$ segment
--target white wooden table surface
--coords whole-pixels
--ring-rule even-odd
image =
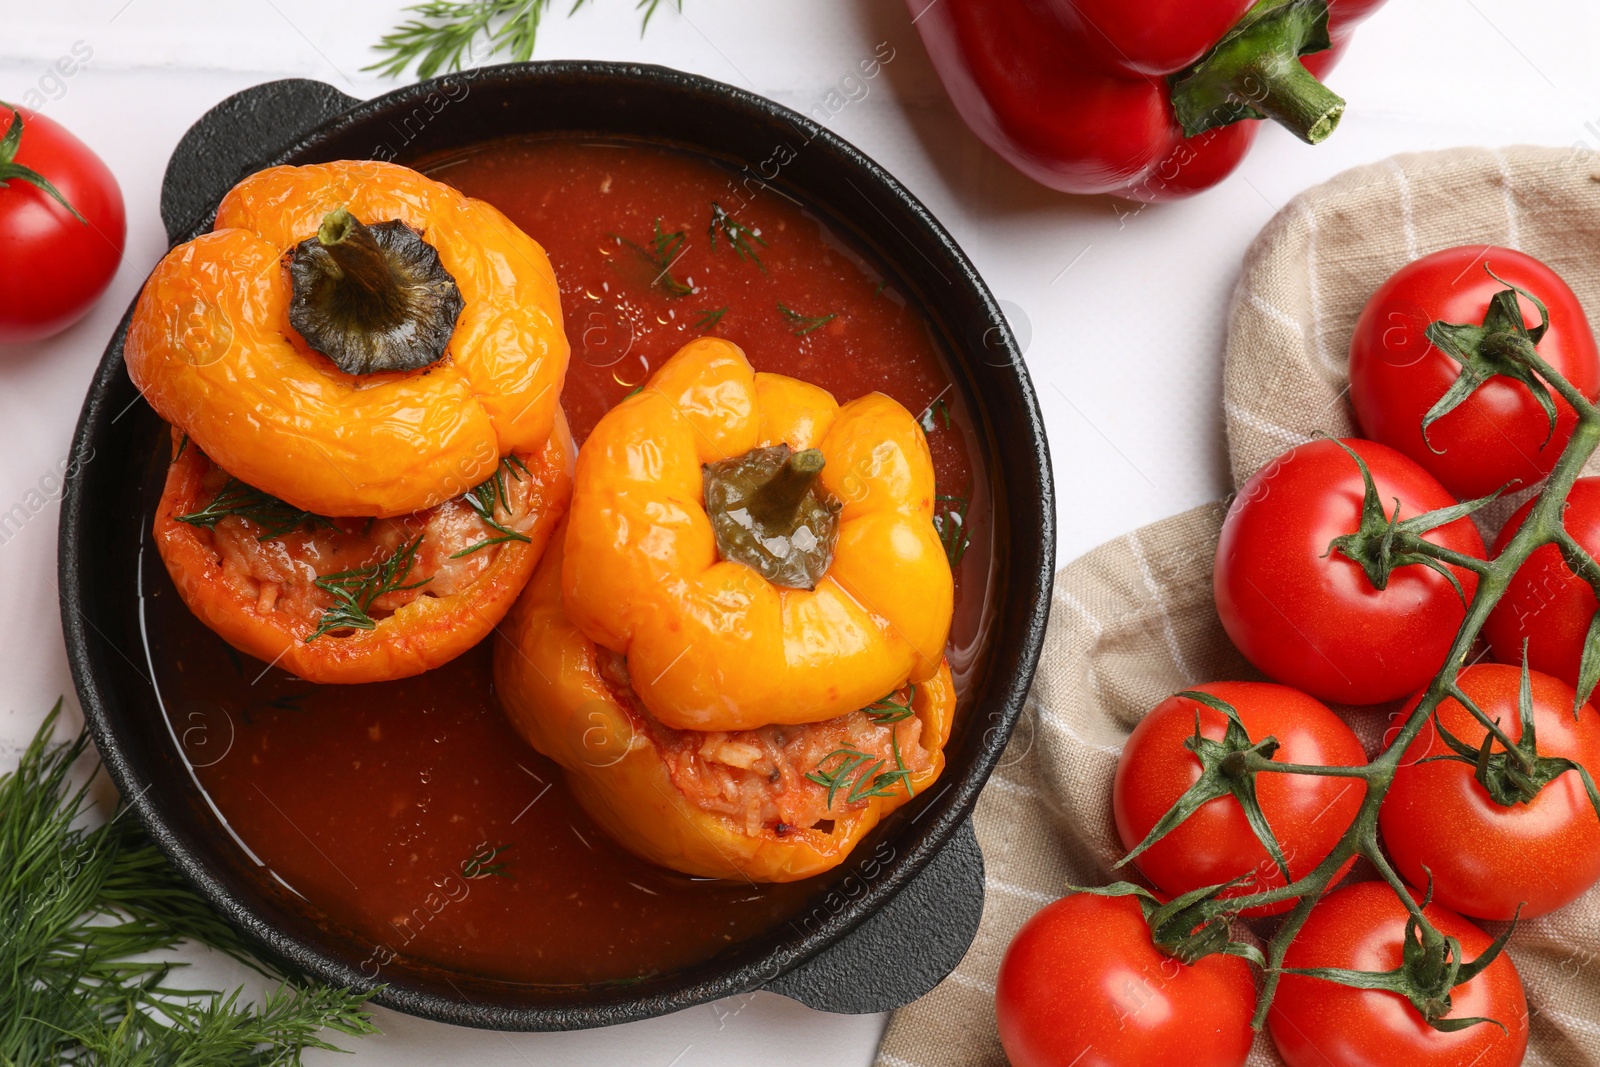
[[[952,230],[1014,319],[1049,427],[1059,500],[1059,561],[1064,563],[1106,539],[1226,492],[1219,373],[1224,308],[1244,250],[1256,231],[1296,192],[1347,167],[1404,151],[1472,144],[1600,145],[1600,8],[1587,0],[1394,0],[1365,26],[1331,84],[1351,102],[1344,125],[1327,145],[1310,150],[1280,130],[1266,130],[1246,165],[1221,188],[1181,204],[1132,211],[1103,198],[1068,199],[1031,184],[986,150],[963,126],[945,98],[900,0],[687,0],[681,15],[665,3],[643,38],[630,0],[596,0],[569,18],[558,0],[536,55],[666,63],[747,88],[822,118],[829,92],[886,41],[893,60],[827,123],[893,172]],[[47,343],[0,350],[0,515],[36,491],[49,498],[92,371],[122,311],[167,245],[158,214],[159,186],[169,152],[191,122],[228,93],[286,75],[319,78],[361,98],[392,86],[363,72],[372,42],[400,18],[397,0],[0,0],[0,99],[35,100],[103,156],[121,182],[130,218],[126,255],[109,295],[85,321]],[[563,1035],[503,1035],[453,1028],[379,1010],[384,1035],[354,1044],[352,1058],[315,1055],[311,1063],[520,1065],[868,1065],[884,1018],[821,1015],[776,995],[756,994],[629,1026]],[[56,503],[51,499],[19,530],[0,531],[0,766],[9,766],[56,696],[66,694],[70,724],[78,721],[59,624],[55,576]],[[194,951],[196,982],[235,985],[248,972]],[[77,46],[93,53],[69,79],[52,71]]]

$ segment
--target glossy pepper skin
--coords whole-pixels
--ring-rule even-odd
[[[410,677],[446,663],[480,642],[509,613],[562,519],[570,497],[574,446],[564,418],[558,410],[553,431],[537,451],[518,456],[531,484],[534,521],[522,540],[497,545],[495,559],[470,586],[447,596],[420,596],[376,621],[374,629],[322,635],[308,642],[313,626],[286,619],[222,577],[222,562],[210,536],[177,518],[197,510],[209,497],[200,483],[208,463],[201,450],[174,433],[174,459],[169,469],[153,530],[156,546],[183,601],[201,621],[239,650],[317,684],[356,684]]]
[[[1173,84],[1203,65],[1213,89],[1232,85],[1235,101],[1248,99],[1313,143],[1330,133],[1343,104],[1304,75],[1325,75],[1342,52],[1354,27],[1383,0],[1326,0],[1327,22],[1321,24],[1319,0],[1120,0],[906,0],[948,94],[964,120],[985,143],[1034,180],[1065,193],[1107,193],[1144,202],[1182,198],[1218,183],[1242,161],[1259,128],[1258,121],[1240,121],[1214,97]],[[1271,33],[1272,59],[1240,71],[1240,53],[1212,53],[1248,17],[1267,8],[1294,8],[1295,21],[1316,23],[1310,32]],[[1187,134],[1174,105],[1175,95],[1190,98],[1191,126]]]
[[[812,876],[837,866],[881,819],[933,784],[944,767],[943,747],[949,736],[957,699],[949,668],[941,661],[933,674],[918,685],[912,705],[922,724],[921,739],[933,754],[932,766],[910,778],[911,790],[896,788],[891,795],[870,797],[859,809],[833,817],[831,829],[766,826],[752,835],[734,819],[696,807],[675,785],[665,759],[626,700],[600,670],[596,646],[567,617],[562,604],[562,538],[558,534],[509,617],[496,631],[494,663],[496,692],[511,723],[529,744],[564,767],[570,789],[591,816],[619,843],[655,863],[696,876],[782,883]]]
[[[124,348],[129,375],[153,407],[235,477],[305,510],[328,516],[397,516],[431,507],[482,482],[510,452],[539,450],[551,433],[569,354],[553,270],[542,248],[491,206],[398,165],[368,161],[271,168],[246,178],[222,200],[213,231],[170,251],[147,281],[134,313]],[[290,290],[286,252],[316,233],[326,215],[342,207],[367,224],[399,219],[423,235],[458,285],[464,304],[442,359],[417,371],[350,375],[308,347],[289,324]]]
[[[941,661],[953,610],[953,577],[933,525],[934,471],[925,436],[912,414],[877,392],[841,406],[823,389],[780,375],[756,373],[736,344],[704,337],[685,346],[637,393],[606,414],[584,444],[577,465],[563,571],[565,613],[588,638],[626,657],[635,690],[655,718],[676,729],[725,730],[825,721],[865,706],[903,685],[932,678]],[[833,561],[813,590],[776,586],[746,565],[720,559],[704,503],[702,466],[782,442],[799,451],[816,447],[826,456],[819,484],[841,507]]]

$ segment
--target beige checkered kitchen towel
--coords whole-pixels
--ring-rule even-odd
[[[1100,547],[1060,571],[1054,582],[1051,626],[1027,713],[974,814],[987,868],[986,912],[975,943],[957,971],[928,996],[894,1015],[878,1055],[878,1067],[979,1067],[1005,1064],[993,1026],[993,981],[1005,946],[1020,924],[1070,882],[1105,882],[1119,850],[1110,814],[1110,785],[1120,746],[1140,716],[1165,696],[1195,682],[1256,677],[1225,637],[1212,605],[1210,571],[1224,506],[1217,503],[1165,520]],[[1354,429],[1344,398],[1348,338],[1366,298],[1391,272],[1420,255],[1459,244],[1490,243],[1519,248],[1549,263],[1571,284],[1600,331],[1600,153],[1513,147],[1499,151],[1465,149],[1405,156],[1349,171],[1297,197],[1269,224],[1249,251],[1231,309],[1224,373],[1224,404],[1233,478],[1236,486],[1274,455],[1320,431],[1345,435]],[[1533,1012],[1529,1064],[1600,1064],[1600,889],[1553,915],[1523,923],[1511,944]],[[1351,721],[1370,744],[1382,713],[1368,710]],[[1280,1063],[1264,1035],[1250,1058],[1253,1067]],[[1513,500],[1488,521],[1502,522]]]

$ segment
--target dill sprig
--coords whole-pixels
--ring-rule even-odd
[[[466,58],[477,61],[505,51],[513,61],[526,61],[532,57],[540,24],[551,5],[551,0],[427,0],[404,9],[413,16],[382,38],[373,49],[386,57],[362,69],[377,71],[381,76],[396,77],[415,61],[419,78],[429,78],[441,70],[460,71]],[[637,0],[636,9],[644,12],[641,28],[641,37],[663,0]],[[575,13],[588,0],[575,0],[567,15]],[[683,0],[674,0],[679,11]],[[481,36],[484,45],[473,45]]]
[[[711,203],[711,218],[708,229],[711,250],[715,253],[719,233],[723,235],[727,244],[740,258],[753,262],[765,273],[766,269],[750,240],[765,248],[767,244],[758,231],[740,222],[716,202]]]
[[[508,849],[511,845],[502,845],[493,848],[484,853],[475,852],[462,865],[462,877],[469,880],[492,876],[510,878],[505,864],[492,862],[497,856]]]
[[[714,309],[707,309],[702,311],[700,319],[695,324],[696,329],[703,331],[709,331],[721,322],[729,310],[728,306]]]
[[[326,517],[294,507],[278,498],[244,483],[230,476],[206,506],[200,510],[176,517],[177,521],[211,530],[223,519],[236,516],[254,523],[264,530],[256,539],[263,542],[286,534],[305,524],[333,528],[334,524]]]
[[[933,517],[933,523],[940,541],[943,546],[952,569],[959,565],[969,545],[969,535],[966,521],[970,500],[965,496],[937,495],[935,499],[939,506]]]
[[[907,689],[903,700],[896,700],[899,690],[890,693],[863,709],[875,724],[890,725],[903,721],[912,717],[914,713],[913,704],[916,692],[916,686],[913,682]]]
[[[777,307],[780,313],[791,325],[795,336],[803,337],[820,328],[837,317],[837,312],[821,316],[808,316],[785,305],[779,301]]]
[[[681,255],[688,236],[683,230],[663,232],[659,216],[654,222],[654,234],[647,247],[612,233],[614,239],[630,248],[655,272],[650,282],[650,286],[660,286],[671,297],[687,295],[695,291],[693,287],[675,278],[670,270]]]
[[[530,543],[529,537],[497,521],[494,516],[497,507],[509,516],[512,510],[505,483],[505,476],[508,472],[514,480],[520,481],[523,475],[529,473],[524,463],[513,454],[504,457],[493,475],[467,493],[463,498],[483,522],[499,533],[452,554],[451,559],[462,558],[491,545],[515,541]]]
[[[938,429],[941,421],[943,428],[947,430],[951,428],[952,422],[950,410],[946,401],[942,397],[937,399],[925,409],[919,419],[920,424],[925,433],[931,433]]]
[[[336,604],[322,613],[317,629],[304,640],[308,643],[328,633],[343,629],[373,630],[377,624],[370,615],[371,604],[386,594],[418,588],[430,582],[432,577],[408,584],[404,584],[414,565],[417,551],[424,536],[420,532],[415,539],[399,548],[388,557],[370,566],[319,576],[314,583],[335,598]]]
[[[826,807],[833,808],[835,794],[843,790],[846,794],[846,805],[854,804],[873,797],[888,797],[893,795],[895,787],[903,782],[910,796],[910,772],[901,760],[896,736],[894,740],[894,752],[897,763],[897,770],[883,771],[886,761],[850,747],[842,747],[830,753],[820,761],[816,770],[807,774],[806,778],[824,787],[827,791]],[[826,769],[830,761],[837,761],[831,770]]]
[[[327,1029],[355,1037],[374,1032],[361,994],[288,978],[252,954],[243,940],[186,884],[123,808],[103,825],[85,828],[89,784],[71,789],[71,768],[88,747],[85,732],[68,744],[53,745],[49,739],[60,709],[59,701],[23,754],[15,772],[0,776],[0,915],[7,917],[0,955],[0,1064],[148,1064],[299,1065],[305,1049],[339,1050],[319,1036]],[[241,990],[229,993],[173,988],[167,978],[181,963],[140,959],[172,948],[186,939],[196,939],[283,983],[256,1005],[241,1002]]]

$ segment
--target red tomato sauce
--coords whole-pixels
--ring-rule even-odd
[[[550,984],[629,980],[701,962],[800,913],[812,891],[806,883],[772,886],[689,878],[639,860],[608,840],[568,795],[558,768],[522,743],[495,705],[489,644],[419,678],[366,686],[319,687],[236,653],[189,614],[156,561],[144,578],[151,657],[170,724],[206,793],[240,844],[284,885],[372,949],[365,972],[377,978],[391,959],[408,957],[472,973]],[[923,320],[886,275],[817,217],[776,191],[734,186],[731,171],[698,156],[645,146],[543,140],[502,142],[420,165],[420,169],[494,205],[546,247],[558,275],[573,356],[562,399],[579,442],[606,412],[691,338],[710,331],[741,344],[757,369],[793,375],[828,388],[842,402],[878,389],[924,417],[944,503],[965,515],[966,550],[957,569],[957,614],[949,653],[959,686],[975,665],[990,590],[989,503],[972,421]],[[736,252],[724,227],[711,244],[712,202],[730,212],[748,255]]]

